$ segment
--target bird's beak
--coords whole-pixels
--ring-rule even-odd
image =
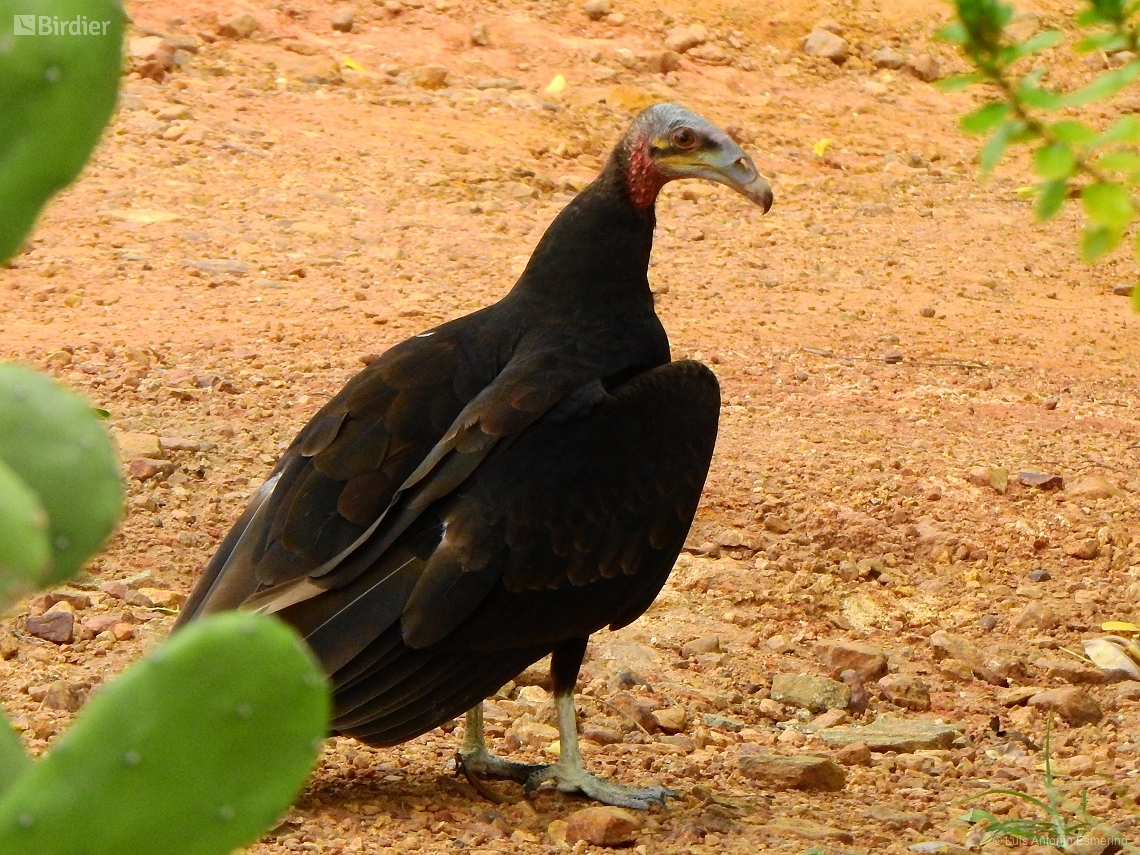
[[[757,169],[751,158],[730,138],[726,137],[717,144],[685,155],[674,155],[665,159],[670,169],[678,177],[690,177],[699,178],[726,185],[761,207],[766,214],[773,203],[773,194],[770,186]]]

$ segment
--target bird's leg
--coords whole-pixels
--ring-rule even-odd
[[[614,783],[586,772],[583,766],[579,746],[575,704],[573,692],[588,639],[571,640],[554,650],[551,667],[560,743],[559,759],[553,764],[537,767],[524,782],[527,793],[549,780],[562,792],[578,792],[601,803],[627,808],[646,809],[653,803],[664,805],[668,797],[679,798],[679,793],[661,787],[637,788]]]
[[[483,708],[481,702],[467,712],[464,738],[456,757],[456,768],[470,780],[473,775],[509,779],[525,782],[537,771],[546,767],[508,761],[492,754],[486,746],[483,729]]]

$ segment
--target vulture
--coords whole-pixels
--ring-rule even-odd
[[[589,774],[581,763],[573,691],[591,633],[624,627],[645,612],[665,583],[692,523],[714,450],[720,405],[719,385],[711,370],[695,360],[674,360],[647,281],[659,191],[673,179],[698,178],[727,185],[767,212],[773,192],[748,155],[721,129],[681,106],[658,103],[637,115],[596,178],[554,218],[512,289],[499,302],[398,343],[352,378],[302,429],[259,488],[205,569],[175,626],[214,612],[241,608],[276,615],[299,631],[323,666],[333,687],[333,731],[379,747],[402,743],[466,713],[466,730],[456,763],[464,773],[521,780],[528,792],[544,783],[612,805],[643,809],[676,794],[661,787],[634,788]],[[483,737],[482,702],[530,665],[549,655],[561,750],[555,763],[528,766],[491,755]]]

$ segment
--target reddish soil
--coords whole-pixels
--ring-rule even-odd
[[[862,4],[614,0],[623,20],[590,21],[575,2],[407,3],[357,6],[351,34],[331,29],[332,7],[305,0],[260,5],[227,0],[131,2],[134,28],[185,38],[187,63],[160,83],[128,76],[122,108],[81,181],[51,204],[28,249],[0,274],[1,356],[23,360],[65,381],[108,410],[129,458],[155,438],[180,438],[154,477],[129,480],[129,516],[92,568],[86,619],[121,612],[124,627],[59,646],[26,634],[23,607],[3,622],[19,639],[14,657],[0,663],[0,690],[28,745],[41,752],[73,714],[44,704],[42,687],[61,679],[83,691],[111,677],[168,631],[173,616],[139,594],[124,602],[99,587],[114,579],[183,596],[250,494],[297,430],[369,357],[411,334],[489,303],[507,291],[548,221],[592,175],[637,108],[661,99],[681,102],[735,132],[772,180],[777,201],[768,217],[722,187],[674,184],[661,198],[652,280],[676,356],[704,359],[720,376],[725,402],[716,457],[688,549],[650,613],[623,632],[595,636],[582,677],[583,727],[617,732],[616,744],[583,743],[589,767],[629,783],[659,782],[684,794],[666,810],[650,812],[634,843],[636,853],[901,852],[923,840],[968,844],[961,801],[996,786],[1042,795],[1041,751],[991,729],[991,719],[1042,746],[1047,717],[1003,688],[1077,686],[1099,702],[1105,717],[1082,727],[1056,721],[1052,746],[1064,797],[1138,838],[1140,686],[1106,682],[1071,655],[1108,620],[1140,620],[1139,320],[1112,288],[1135,278],[1126,253],[1090,269],[1077,259],[1078,209],[1038,226],[1018,188],[1033,180],[1017,156],[984,183],[975,174],[976,141],[959,134],[955,120],[978,96],[942,94],[906,70],[876,70],[870,53],[886,45],[955,69],[959,61],[929,37],[948,9],[916,0]],[[573,796],[494,784],[510,801],[492,805],[449,769],[459,729],[382,751],[331,739],[306,793],[281,825],[248,852],[595,852],[562,842],[559,821],[585,805]],[[880,646],[893,673],[916,676],[930,691],[930,709],[903,709],[871,681],[869,713],[960,725],[954,745],[912,753],[875,753],[867,765],[849,765],[841,792],[779,790],[743,775],[738,757],[760,746],[785,755],[837,756],[820,736],[794,730],[812,717],[768,698],[773,674],[828,675],[818,644],[839,639]],[[517,726],[548,715],[540,692],[512,687],[495,703],[488,726],[498,751],[539,759],[544,746]],[[648,70],[673,27],[702,22],[714,47],[665,76]],[[620,711],[624,693],[686,712],[679,739],[646,732]],[[798,41],[824,16],[837,21],[854,54],[843,66],[803,54]],[[930,642],[937,630],[965,638],[981,652],[972,664]],[[217,38],[218,24],[249,11],[260,27],[247,39]],[[1029,806],[1007,795],[976,802],[1004,818],[1033,815]],[[1071,84],[1096,69],[1058,56],[1051,80]],[[970,470],[994,466],[1011,473],[1006,493],[977,482]],[[1019,469],[1062,476],[1064,489],[1041,489],[1018,482]],[[1066,24],[1061,4],[1048,2],[1023,27]],[[447,86],[426,89],[431,66],[448,69]],[[620,686],[619,670],[630,669],[648,685]],[[489,46],[471,44],[475,25],[486,24]],[[543,92],[557,73],[568,82],[559,96]],[[1137,105],[1122,97],[1097,122]]]

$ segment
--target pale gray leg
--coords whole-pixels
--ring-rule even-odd
[[[553,782],[561,792],[579,792],[588,797],[605,804],[634,809],[646,809],[653,803],[664,805],[669,797],[679,798],[679,793],[660,787],[638,788],[614,783],[584,771],[580,752],[575,705],[572,691],[555,697],[560,743],[559,759],[553,764],[535,767],[525,781],[525,788],[528,793],[547,781]]]
[[[467,712],[464,738],[456,757],[456,769],[468,776],[474,775],[510,779],[525,783],[536,771],[546,767],[508,761],[491,754],[486,745],[483,730],[483,708],[481,703]]]

